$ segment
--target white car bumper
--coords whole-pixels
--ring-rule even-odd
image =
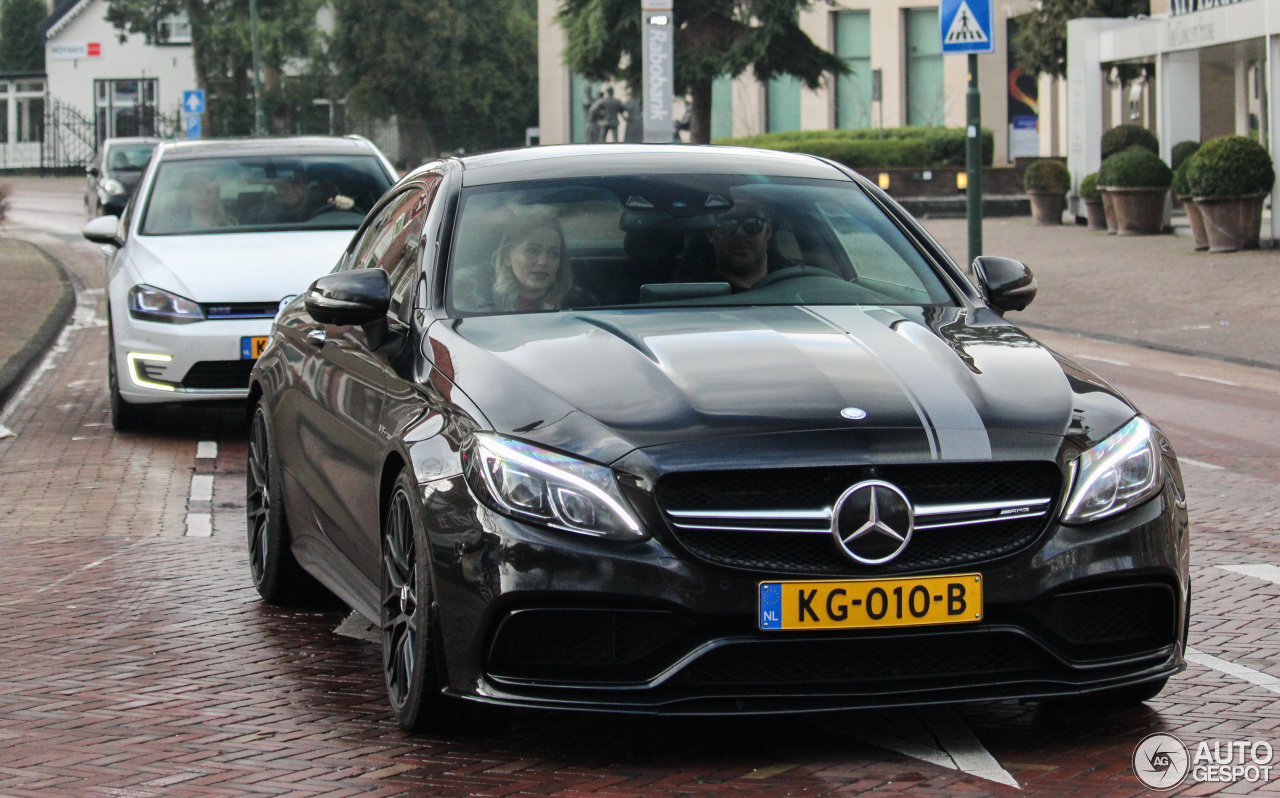
[[[245,398],[248,392],[248,376],[254,360],[243,356],[249,339],[268,336],[273,320],[264,318],[228,320],[211,320],[182,325],[142,321],[131,318],[127,316],[113,325],[115,336],[115,351],[120,393],[128,402],[136,404]]]

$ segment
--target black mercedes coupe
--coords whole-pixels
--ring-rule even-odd
[[[1178,462],[1166,437],[1115,389],[1002,318],[1032,301],[1037,284],[1025,265],[998,257],[977,258],[971,279],[893,199],[844,166],[811,156],[717,147],[624,145],[546,147],[431,162],[403,178],[370,214],[336,267],[278,313],[269,343],[252,372],[247,510],[252,580],[265,601],[292,605],[327,589],[380,628],[386,684],[398,722],[408,730],[447,726],[489,705],[676,714],[777,713],[978,700],[1096,695],[1117,703],[1150,699],[1183,667],[1190,595],[1187,513]]]

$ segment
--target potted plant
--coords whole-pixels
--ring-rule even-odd
[[[1180,200],[1183,208],[1186,212],[1195,243],[1195,251],[1207,251],[1210,247],[1202,215],[1196,203],[1192,200],[1191,193],[1187,179],[1187,172],[1194,157],[1186,157],[1173,172],[1171,187],[1175,199]]]
[[[1211,252],[1225,252],[1258,247],[1264,198],[1274,188],[1275,174],[1271,158],[1263,146],[1249,138],[1238,136],[1224,136],[1205,143],[1187,165],[1187,184],[1195,203],[1202,214]]]
[[[1175,144],[1171,151],[1170,167],[1176,174],[1181,166],[1199,149],[1200,145],[1198,141],[1187,140]],[[1173,203],[1175,208],[1183,207],[1182,198],[1175,187],[1173,191]]]
[[[1154,154],[1159,154],[1159,147],[1158,138],[1144,127],[1132,124],[1123,124],[1104,132],[1101,141],[1101,154],[1103,161],[1117,153],[1136,147],[1145,149]]]
[[[1098,188],[1098,173],[1091,173],[1082,180],[1079,192],[1079,196],[1085,207],[1088,221],[1088,230],[1093,231],[1107,231],[1108,227],[1103,206],[1101,194]]]
[[[1104,160],[1098,174],[1098,184],[1105,187],[1114,207],[1117,234],[1122,235],[1147,235],[1160,233],[1163,228],[1165,201],[1172,178],[1171,170],[1158,156],[1144,148],[1135,147],[1115,154]]]
[[[1029,165],[1024,175],[1024,188],[1030,197],[1033,216],[1038,224],[1048,225],[1053,224],[1060,225],[1065,207],[1065,195],[1071,184],[1071,175],[1066,165],[1059,160],[1051,159],[1041,159]]]

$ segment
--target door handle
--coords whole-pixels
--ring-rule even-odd
[[[314,329],[306,333],[305,340],[312,345],[318,347],[322,346],[326,340],[326,332],[322,329]]]

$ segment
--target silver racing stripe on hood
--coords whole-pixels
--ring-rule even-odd
[[[806,312],[836,328],[881,364],[899,385],[917,413],[928,436],[932,458],[944,460],[991,460],[991,445],[985,423],[970,397],[947,371],[941,368],[916,346],[859,308],[847,306],[803,307]]]

